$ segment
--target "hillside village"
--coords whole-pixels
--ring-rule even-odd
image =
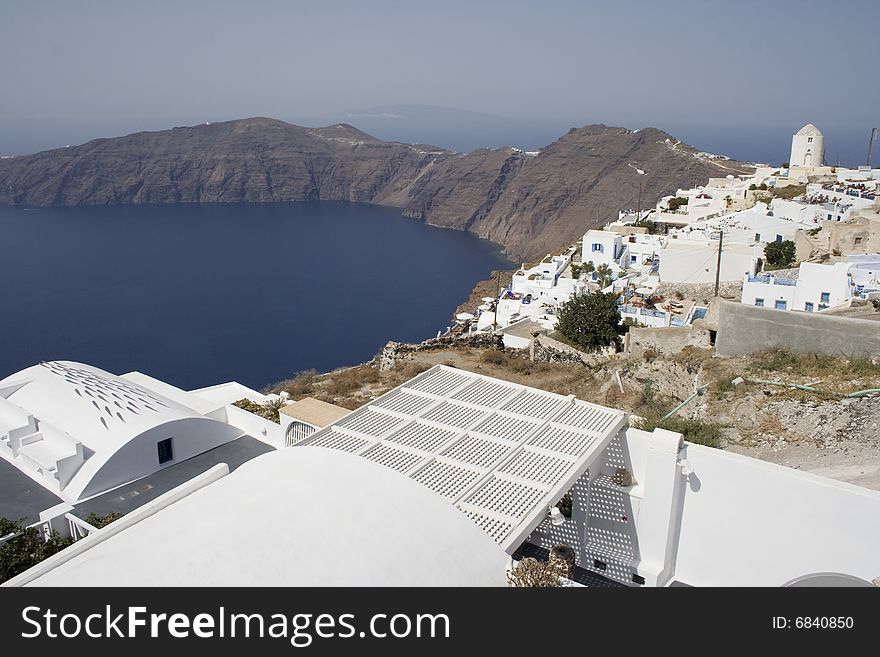
[[[389,343],[371,362],[326,373],[301,372],[260,392],[233,381],[188,391],[136,371],[118,375],[68,360],[43,362],[0,381],[0,552],[26,537],[36,546],[27,558],[0,572],[5,586],[133,585],[337,585],[522,586],[524,569],[545,561],[553,586],[787,586],[826,580],[867,586],[880,582],[876,546],[880,533],[880,445],[880,169],[825,166],[822,133],[809,124],[793,136],[790,162],[780,167],[758,165],[750,175],[730,175],[662,197],[654,207],[622,208],[616,221],[535,264],[481,283],[445,330],[419,344]],[[591,330],[606,321],[602,341],[587,346],[567,331],[574,317]],[[243,525],[272,528],[271,542],[260,532],[230,532]],[[635,184],[652,173],[632,163]],[[786,513],[766,513],[777,499]],[[317,518],[322,549],[313,547]]]

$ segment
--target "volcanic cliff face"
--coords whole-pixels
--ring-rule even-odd
[[[636,206],[640,179],[644,208],[678,187],[704,183],[708,178],[746,171],[744,166],[731,160],[709,160],[655,128],[634,131],[598,125],[574,129],[535,156],[512,149],[482,149],[463,155],[431,146],[380,141],[348,125],[309,129],[271,119],[255,118],[154,132],[144,132],[0,161],[0,203],[32,206],[341,200],[400,206],[405,214],[438,226],[466,230],[504,245],[511,256],[526,260],[540,257],[579,238],[586,230],[614,218],[619,208]],[[649,175],[639,176],[636,167]]]

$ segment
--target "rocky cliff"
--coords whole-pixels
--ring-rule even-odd
[[[348,125],[306,128],[262,117],[95,140],[82,145],[0,160],[0,203],[31,206],[339,200],[366,202],[400,207],[406,215],[439,226],[469,231],[502,244],[512,257],[526,260],[539,257],[579,238],[587,229],[614,219],[619,208],[636,206],[640,179],[643,208],[680,186],[705,183],[706,179],[746,171],[744,165],[733,161],[708,159],[658,129],[632,131],[598,124],[572,130],[536,155],[513,149],[487,149],[461,154],[431,146],[381,141]],[[634,167],[649,173],[639,177]]]

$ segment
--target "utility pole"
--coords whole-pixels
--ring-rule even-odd
[[[497,276],[496,295],[495,308],[493,322],[493,334],[497,329],[497,315],[499,302],[500,298],[501,282],[501,271],[498,269]]]
[[[714,297],[719,297],[720,273],[721,261],[722,255],[723,233],[723,224],[720,227],[718,252],[717,255],[716,271],[714,291]]]
[[[871,162],[871,157],[872,147],[873,143],[876,138],[877,134],[880,129],[876,128],[872,128],[869,140],[867,156],[867,166],[870,170]]]
[[[637,206],[637,217],[636,222],[638,225],[641,220],[641,203],[642,185],[641,178],[639,178],[639,186]]]

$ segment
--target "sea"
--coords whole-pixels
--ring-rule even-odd
[[[402,216],[399,209],[345,202],[185,205],[56,208],[0,208],[0,378],[41,361],[59,359],[79,361],[119,374],[137,370],[187,390],[233,380],[259,389],[306,369],[324,371],[367,361],[390,340],[416,342],[446,330],[455,308],[467,298],[474,284],[498,268],[513,266],[496,245],[466,233],[432,227]]]

